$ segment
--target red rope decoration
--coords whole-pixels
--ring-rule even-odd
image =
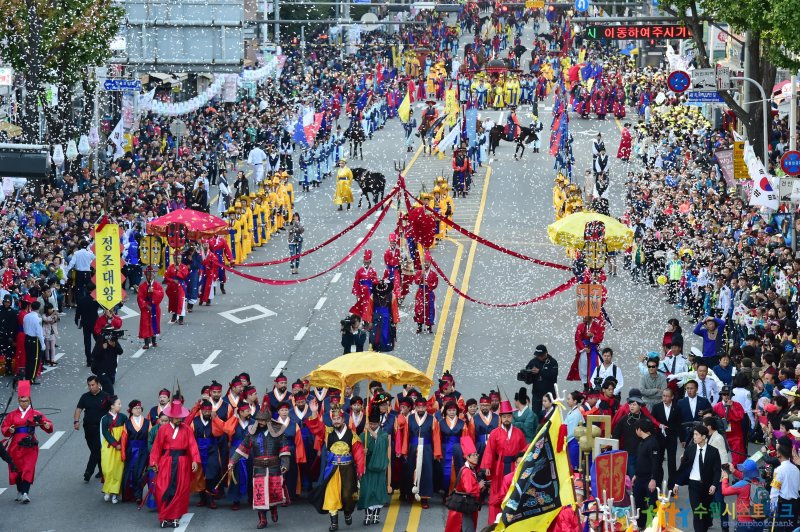
[[[333,265],[318,273],[308,277],[297,279],[284,280],[264,278],[240,272],[229,266],[223,266],[228,272],[246,279],[264,284],[279,286],[283,286],[301,283],[317,278],[341,266],[358,253],[360,249],[364,247],[374,234],[391,208],[391,202],[387,202],[374,225],[368,232],[363,240],[343,258]],[[385,198],[390,198],[391,195]]]
[[[318,245],[303,252],[298,255],[270,261],[241,264],[236,266],[237,268],[260,267],[276,265],[286,263],[292,260],[304,257],[330,244],[346,234],[359,225],[380,208],[386,202],[390,201],[393,196],[398,193],[399,190],[396,186],[391,192],[342,231]]]
[[[543,294],[528,300],[512,303],[488,303],[474,298],[459,290],[443,272],[434,259],[431,263],[433,267],[451,289],[461,297],[471,302],[485,306],[495,308],[510,308],[524,306],[551,298],[558,294],[567,290],[577,283],[577,278],[571,276],[570,280]]]

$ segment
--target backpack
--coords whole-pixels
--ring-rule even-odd
[[[762,483],[750,483],[750,515],[753,516],[758,515],[755,509],[756,505],[761,505],[760,514],[764,515],[765,519],[771,517],[770,496],[769,490]],[[754,517],[754,521],[759,520]]]

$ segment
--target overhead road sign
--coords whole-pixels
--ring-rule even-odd
[[[724,101],[720,95],[717,91],[693,91],[688,93],[688,99],[690,103],[723,103]]]
[[[136,79],[106,79],[103,83],[103,88],[107,91],[123,91],[142,92],[142,85],[140,80]]]
[[[664,24],[652,24],[648,25],[595,26],[588,26],[586,29],[586,34],[590,39],[597,40],[601,39],[612,40],[647,39],[682,40],[691,39],[692,35],[690,30],[687,26]]]

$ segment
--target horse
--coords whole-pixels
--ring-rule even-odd
[[[364,168],[352,168],[353,179],[358,183],[361,189],[361,195],[359,199],[358,208],[360,208],[364,198],[366,198],[368,203],[368,208],[372,208],[372,203],[369,196],[370,192],[373,196],[373,200],[376,204],[384,199],[386,179],[382,173],[374,172],[368,170]]]
[[[436,120],[432,118],[426,117],[424,113],[418,131],[418,136],[421,138],[423,146],[423,155],[426,151],[432,154],[432,140],[435,132],[431,129]]]
[[[363,158],[363,144],[366,140],[366,136],[358,120],[352,120],[344,133],[345,138],[349,139],[350,143],[349,142],[350,157],[353,158],[360,154],[361,161]]]
[[[539,139],[538,132],[531,128],[523,126],[519,126],[520,134],[512,140],[516,145],[514,159],[518,160],[518,151],[520,160],[524,154],[525,146]],[[497,124],[490,129],[489,138],[489,154],[496,155],[496,149],[499,145],[501,140],[508,140],[505,136],[505,129],[503,125]]]

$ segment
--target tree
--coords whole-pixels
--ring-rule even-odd
[[[707,20],[729,24],[733,30],[741,33],[748,32],[745,53],[749,54],[749,71],[744,74],[761,84],[769,99],[778,68],[797,68],[800,64],[797,60],[800,52],[800,43],[796,37],[800,32],[800,11],[794,3],[783,0],[738,0],[734,2],[727,0],[673,0],[672,5],[666,11],[680,18],[691,29],[697,52],[696,59],[702,68],[712,67],[707,47],[703,40],[703,22]],[[733,91],[720,91],[723,100],[742,122],[756,153],[766,161],[767,147],[763,146],[762,123],[767,117],[763,117],[763,107],[759,104],[751,104],[748,112],[738,104]]]
[[[111,0],[2,0],[0,18],[0,56],[24,77],[24,118],[21,125],[24,139],[29,142],[41,141],[38,132],[38,106],[43,107],[51,141],[62,143],[75,136],[74,124],[70,118],[73,91],[76,83],[87,78],[87,67],[101,65],[110,57],[109,43],[119,31],[119,23],[125,11],[113,5]],[[58,89],[58,104],[53,110],[45,104],[46,84],[54,84]]]

